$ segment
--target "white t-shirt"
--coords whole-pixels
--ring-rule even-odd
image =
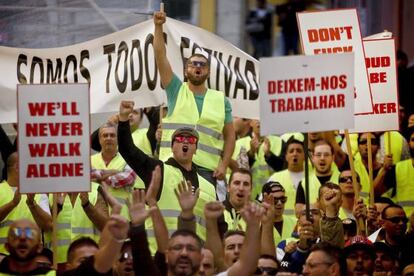
[[[295,189],[296,190],[297,190],[299,183],[303,178],[304,176],[304,171],[299,172],[295,172],[289,171],[292,182]]]

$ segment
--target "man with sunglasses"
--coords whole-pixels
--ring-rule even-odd
[[[216,179],[223,180],[235,146],[235,133],[232,121],[231,108],[230,103],[223,92],[207,88],[206,83],[210,69],[208,60],[204,55],[197,53],[185,60],[184,75],[188,82],[182,82],[173,72],[167,57],[163,31],[163,25],[167,19],[164,11],[154,12],[154,55],[159,72],[162,86],[167,90],[168,112],[167,117],[163,119],[160,159],[165,160],[171,156],[171,134],[180,126],[193,126],[199,131],[199,149],[194,157],[194,163],[201,168],[199,172],[209,181],[215,184]]]
[[[413,198],[414,192],[414,181],[413,183],[414,175],[414,127],[408,128],[409,140],[409,144],[411,159],[398,162],[395,166],[385,167],[379,173],[375,183],[375,192],[376,196],[379,196],[390,191],[391,193],[392,200],[403,207],[406,214],[409,216],[414,212],[414,202]]]
[[[381,215],[381,223],[384,230],[384,242],[388,245],[396,252],[400,252],[402,246],[404,242],[406,235],[407,225],[408,219],[404,210],[401,205],[393,204],[395,205],[390,205],[384,208]]]
[[[37,262],[37,257],[42,253],[41,234],[39,227],[31,221],[26,219],[15,220],[11,225],[8,232],[7,241],[5,245],[9,253],[9,256],[5,257],[0,264],[0,274],[3,275],[48,275],[49,272],[54,275],[50,268],[42,265]]]
[[[132,254],[131,241],[125,241],[123,245],[118,259],[115,262],[113,269],[115,275],[120,276],[134,276],[135,274],[133,266],[133,258]]]
[[[199,175],[198,170],[193,161],[193,157],[198,147],[199,133],[192,128],[185,127],[175,130],[171,138],[172,141],[171,148],[173,156],[164,162],[155,159],[147,155],[140,149],[134,145],[129,128],[128,117],[133,110],[134,106],[134,102],[130,101],[122,101],[120,105],[118,133],[119,145],[119,151],[128,164],[138,175],[143,181],[147,189],[151,181],[153,170],[160,165],[161,173],[161,182],[157,196],[157,204],[165,220],[168,230],[172,232],[177,229],[177,218],[181,211],[177,197],[175,195],[174,190],[183,179],[191,182],[193,191],[200,190],[200,195],[195,207],[194,212],[197,224],[197,234],[203,239],[205,239],[205,230],[203,214],[204,203],[216,200],[216,193],[214,185],[209,182]],[[155,238],[153,234],[149,236],[151,249],[155,252]],[[147,229],[153,230],[152,222],[148,222]],[[222,220],[224,229],[224,217]]]
[[[268,195],[272,196],[274,201],[274,205],[275,213],[273,221],[274,228],[273,233],[275,245],[278,245],[280,241],[284,240],[291,237],[297,222],[297,220],[290,216],[284,215],[285,202],[287,202],[287,198],[285,194],[285,190],[283,186],[278,182],[268,181],[263,187],[262,192],[264,197]]]
[[[259,257],[258,264],[256,271],[253,276],[275,276],[277,273],[280,265],[276,258],[273,256],[264,254]]]

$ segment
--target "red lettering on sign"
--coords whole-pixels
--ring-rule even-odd
[[[395,113],[397,112],[397,110],[396,103],[378,103],[374,104],[374,113],[377,114]]]
[[[387,72],[372,72],[374,73],[369,73],[369,82],[372,83],[383,83],[387,82],[386,73]]]
[[[26,177],[29,178],[52,177],[72,177],[83,176],[83,163],[53,163],[51,164],[28,164],[27,169]]]
[[[65,122],[63,123],[30,123],[26,124],[26,136],[30,137],[45,136],[81,136],[83,131],[82,130],[82,123],[78,122]]]

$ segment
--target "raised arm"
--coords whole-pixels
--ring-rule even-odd
[[[193,193],[192,188],[192,183],[188,180],[187,182],[183,181],[179,183],[178,187],[174,190],[178,201],[181,208],[181,212],[178,218],[178,224],[177,229],[186,229],[191,231],[196,232],[196,224],[195,217],[193,211],[198,199],[200,191],[199,188]]]
[[[155,12],[153,17],[154,21],[155,30],[154,31],[154,41],[153,45],[156,64],[160,73],[161,83],[164,88],[169,84],[173,77],[173,72],[170,64],[167,57],[165,43],[163,33],[163,25],[166,20],[166,13],[163,11]]]

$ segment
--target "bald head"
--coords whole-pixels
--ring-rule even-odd
[[[26,219],[20,219],[15,221],[10,225],[8,233],[8,239],[16,236],[15,233],[16,232],[15,229],[25,229],[29,228],[29,229],[33,230],[34,235],[33,236],[33,240],[40,242],[40,229],[37,224],[30,220]]]

